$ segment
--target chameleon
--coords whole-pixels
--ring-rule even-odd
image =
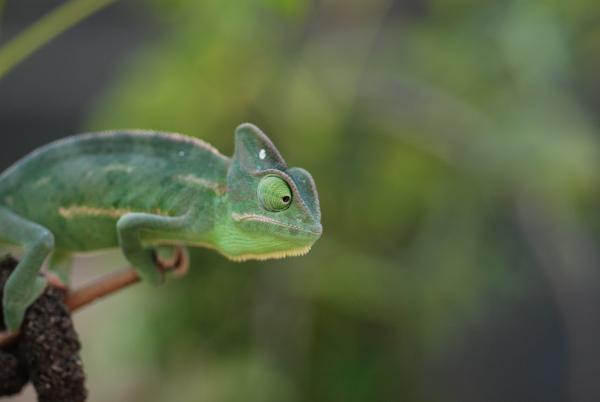
[[[6,329],[15,332],[21,324],[26,310],[46,288],[48,276],[39,275],[42,265],[48,259],[48,274],[68,285],[72,255],[118,247],[141,279],[155,285],[162,283],[162,275],[157,266],[157,247],[183,246],[211,248],[234,261],[261,260],[306,254],[322,234],[321,214],[316,186],[311,174],[299,167],[289,168],[280,153],[267,136],[255,125],[244,123],[235,128],[233,156],[228,158],[203,140],[180,134],[141,130],[96,132],[76,135],[57,140],[31,152],[0,174],[0,242],[20,246],[23,251],[20,261],[9,277],[3,290],[3,312]]]

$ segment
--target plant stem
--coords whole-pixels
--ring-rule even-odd
[[[71,312],[73,312],[84,306],[97,300],[98,299],[116,292],[128,286],[140,281],[139,276],[130,267],[123,270],[109,274],[72,292],[68,293],[65,299],[65,303]]]
[[[44,45],[67,30],[95,12],[107,6],[117,0],[71,0],[62,4],[47,14],[42,17],[36,22],[7,43],[0,50],[0,79],[15,66]]]
[[[65,303],[72,313],[87,305],[101,298],[112,294],[141,280],[137,273],[131,268],[126,268],[116,272],[108,274],[85,285],[80,288],[68,293],[65,297]],[[164,272],[174,272],[177,277],[186,273],[189,265],[189,258],[186,250],[177,246],[176,258],[174,262],[160,269]],[[13,332],[0,332],[0,349],[4,348],[11,345],[17,340],[20,335],[20,330]]]

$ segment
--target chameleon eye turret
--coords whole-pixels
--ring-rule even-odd
[[[268,175],[260,180],[257,191],[258,197],[263,207],[267,210],[273,212],[277,212],[285,210],[289,207],[292,201],[292,193],[288,184],[280,177],[273,175]]]

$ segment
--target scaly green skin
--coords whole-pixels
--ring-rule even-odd
[[[161,278],[152,246],[180,244],[213,248],[234,260],[278,258],[306,253],[322,233],[318,197],[312,176],[302,168],[288,168],[282,157],[265,134],[252,124],[242,124],[236,129],[234,157],[228,159],[203,141],[176,134],[149,132],[114,132],[83,134],[57,141],[32,152],[0,175],[0,240],[22,246],[24,251],[21,261],[5,285],[3,302],[5,323],[9,330],[18,329],[27,308],[43,290],[45,283],[38,274],[43,261],[51,254],[49,271],[67,284],[71,254],[120,246],[124,254],[142,278],[152,283],[159,283]],[[290,194],[290,198],[277,199]]]

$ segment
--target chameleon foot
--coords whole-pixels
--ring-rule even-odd
[[[155,261],[160,272],[164,275],[165,272],[173,272],[178,277],[184,276],[187,272],[189,267],[189,255],[187,250],[185,247],[177,246],[175,247],[159,247],[155,253]]]
[[[63,280],[58,276],[50,272],[46,273],[46,277],[48,284],[49,285],[62,291],[67,291],[69,290],[69,286],[63,282]]]
[[[5,286],[3,298],[3,307],[4,319],[7,330],[12,331],[17,331],[22,323],[26,310],[45,290],[47,283],[46,279],[38,276],[34,280],[32,283],[31,288],[27,295],[23,296],[16,293],[6,285]]]
[[[0,331],[0,345],[10,344],[11,343],[18,337],[19,333],[18,331],[14,332],[8,331]]]
[[[26,309],[16,305],[4,305],[4,322],[6,327],[9,332],[14,332],[18,331],[23,319]]]

